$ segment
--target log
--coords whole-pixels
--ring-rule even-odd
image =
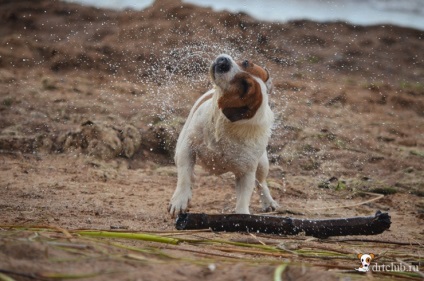
[[[321,238],[333,236],[360,235],[374,235],[379,234],[390,228],[391,223],[391,219],[388,213],[383,213],[378,210],[374,216],[315,220],[309,219],[299,219],[286,217],[237,214],[218,214],[190,213],[180,214],[176,221],[176,229],[181,230],[206,229],[211,229],[215,231],[262,233],[268,234],[289,235],[296,235],[302,233],[306,235]]]

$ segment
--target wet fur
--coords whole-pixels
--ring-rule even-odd
[[[268,104],[268,95],[270,84],[261,79],[270,80],[268,73],[255,68],[256,73],[260,73],[263,77],[257,77],[246,71],[231,59],[233,68],[231,72],[220,75],[213,72],[211,76],[216,87],[206,93],[195,103],[179,136],[176,149],[175,160],[178,172],[177,186],[169,206],[169,211],[172,216],[186,211],[192,197],[193,169],[196,161],[212,173],[217,175],[229,172],[235,173],[236,181],[236,213],[249,213],[249,206],[251,195],[256,184],[260,187],[263,210],[275,209],[278,205],[272,198],[266,183],[269,165],[266,150],[274,118],[273,113]]]

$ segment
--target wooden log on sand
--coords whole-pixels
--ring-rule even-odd
[[[178,230],[211,229],[214,231],[239,232],[262,233],[284,235],[296,235],[300,233],[310,236],[322,238],[333,236],[362,235],[374,235],[379,234],[390,228],[391,223],[391,219],[388,213],[383,213],[378,210],[374,216],[315,220],[309,219],[299,219],[287,217],[237,214],[218,214],[190,213],[180,214],[176,221],[176,227]]]

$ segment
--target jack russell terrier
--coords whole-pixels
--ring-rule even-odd
[[[217,175],[231,171],[235,176],[236,182],[236,213],[249,214],[249,204],[255,185],[259,188],[263,211],[273,211],[279,206],[271,196],[266,181],[269,169],[269,163],[266,148],[269,140],[274,119],[274,115],[268,104],[268,95],[272,90],[272,81],[267,70],[247,60],[237,63],[230,56],[223,54],[217,57],[210,67],[210,74],[214,87],[198,99],[191,110],[177,141],[175,159],[178,175],[177,187],[171,199],[168,210],[173,217],[186,211],[192,197],[193,171],[197,159],[204,168]]]

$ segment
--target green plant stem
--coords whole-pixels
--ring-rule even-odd
[[[132,239],[148,241],[162,243],[177,245],[180,241],[179,239],[172,238],[149,234],[141,233],[127,233],[119,232],[97,231],[77,231],[76,233],[82,236],[98,237],[109,238],[113,238]]]
[[[275,270],[274,275],[274,281],[282,281],[282,277],[281,276],[284,271],[288,265],[289,264],[283,264],[279,265]]]

